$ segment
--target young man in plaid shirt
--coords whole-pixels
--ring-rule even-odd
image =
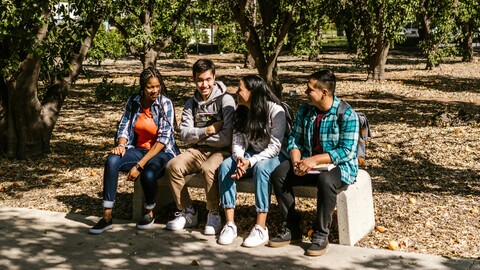
[[[292,187],[300,185],[312,185],[317,187],[317,211],[313,226],[312,243],[305,254],[312,256],[320,256],[327,252],[329,230],[336,201],[337,193],[345,189],[355,181],[358,172],[357,147],[359,136],[359,123],[357,115],[351,107],[346,110],[340,123],[338,123],[337,110],[341,101],[335,96],[336,78],[332,71],[322,70],[309,75],[306,92],[308,102],[302,105],[297,112],[292,131],[289,138],[287,150],[290,154],[291,160],[284,161],[271,174],[271,180],[284,222],[283,228],[278,235],[269,241],[270,247],[281,247],[293,242],[301,241],[302,237],[299,221],[299,215],[295,209],[295,201]],[[330,170],[314,173],[314,165],[333,163],[336,167]]]

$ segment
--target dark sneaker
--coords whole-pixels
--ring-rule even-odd
[[[273,238],[267,243],[271,247],[282,247],[292,243],[297,243],[301,242],[302,239],[300,229],[297,227],[292,227],[292,230],[289,229],[285,223],[281,231]]]
[[[96,225],[89,229],[89,233],[94,234],[100,234],[107,230],[112,229],[113,227],[113,219],[109,219],[111,220],[107,222],[106,220],[102,218],[102,219],[99,220]]]
[[[146,212],[138,223],[137,222],[136,228],[140,230],[150,229],[155,220],[155,216],[152,217],[148,212],[147,213]]]
[[[307,250],[306,254],[309,256],[319,256],[323,255],[327,252],[328,244],[328,239],[323,237],[316,237],[314,236],[312,240],[312,244],[310,246]]]

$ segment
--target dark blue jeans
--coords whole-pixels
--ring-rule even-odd
[[[104,175],[103,204],[103,208],[113,208],[118,185],[119,171],[129,172],[133,167],[148,151],[147,149],[139,148],[129,148],[123,157],[114,154],[110,154],[105,162]],[[167,153],[162,150],[147,162],[139,177],[141,182],[145,198],[145,209],[152,209],[156,206],[157,183],[157,179],[164,174],[164,169],[169,160],[173,158],[173,155]]]

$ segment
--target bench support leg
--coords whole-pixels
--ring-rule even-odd
[[[357,182],[349,186],[347,190],[342,192],[337,195],[337,212],[339,236],[339,243],[342,245],[347,245],[352,246],[374,229],[375,223],[371,179],[368,173],[360,169],[357,178]]]

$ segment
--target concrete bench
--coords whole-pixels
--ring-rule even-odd
[[[337,197],[337,213],[339,236],[339,244],[353,246],[374,228],[375,222],[373,203],[372,188],[370,175],[365,170],[359,170],[356,182],[348,187],[348,189],[339,193]],[[173,202],[171,192],[166,177],[162,177],[158,181],[157,207],[161,207]],[[144,203],[144,197],[140,181],[136,181],[134,188],[133,205],[133,211],[132,218],[135,220],[140,220]],[[299,197],[316,198],[316,187],[304,186],[294,187],[295,196]],[[237,182],[237,192],[254,193],[254,187],[252,178],[248,179],[243,179]],[[205,188],[201,178],[198,174],[186,176],[188,187],[197,188]]]

